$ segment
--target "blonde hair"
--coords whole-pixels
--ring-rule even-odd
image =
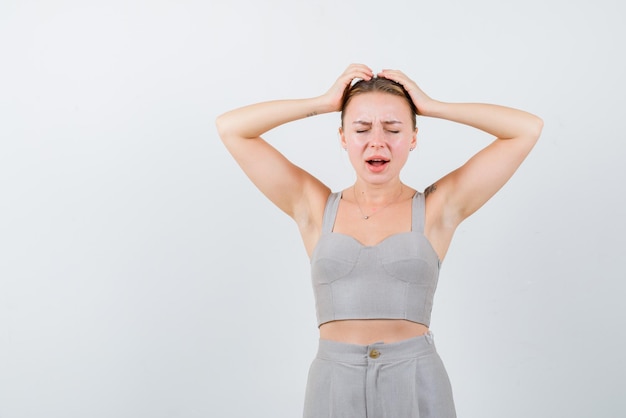
[[[343,127],[344,115],[345,110],[353,97],[362,94],[374,92],[380,92],[402,97],[407,100],[411,111],[412,122],[415,129],[416,125],[416,119],[417,109],[409,94],[402,85],[394,81],[380,77],[376,77],[369,80],[360,80],[352,85],[347,87],[342,98],[341,115],[341,122]]]

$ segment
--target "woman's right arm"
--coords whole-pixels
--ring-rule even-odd
[[[315,114],[327,113],[319,97],[310,99],[283,100],[260,103],[233,110],[222,115],[216,121],[219,136],[235,160],[260,191],[282,210],[295,219],[300,215],[300,205],[305,203],[307,195],[311,188],[319,189],[323,186],[311,175],[292,163],[260,136],[277,126]]]
[[[246,174],[259,189],[264,194],[275,204],[299,223],[308,221],[311,197],[317,195],[328,194],[328,188],[311,175],[292,163],[260,136],[266,132],[280,125],[306,117],[340,110],[344,89],[356,78],[370,79],[373,75],[369,67],[356,64],[350,66],[335,83],[327,93],[316,98],[271,101],[251,105],[230,111],[218,117],[216,123],[219,135],[229,151]]]

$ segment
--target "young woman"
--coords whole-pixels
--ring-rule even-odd
[[[348,417],[389,418],[427,417],[440,418],[455,417],[455,410],[450,383],[444,367],[435,349],[428,326],[439,271],[457,226],[486,202],[506,183],[534,146],[542,129],[542,119],[523,111],[496,105],[468,103],[446,103],[432,99],[401,71],[384,70],[376,75],[364,64],[352,64],[325,94],[313,98],[263,102],[227,112],[216,119],[219,135],[229,151],[254,184],[273,202],[296,222],[311,262],[320,338],[318,353],[310,369],[305,402],[304,418]],[[303,118],[341,110],[340,138],[356,174],[355,184],[335,193],[305,170],[293,164],[261,138],[262,134],[280,125]],[[437,181],[420,193],[401,181],[400,173],[417,141],[416,114],[465,124],[493,135],[496,139],[461,166]]]

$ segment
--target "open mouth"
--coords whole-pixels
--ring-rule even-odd
[[[388,163],[390,161],[385,159],[381,159],[375,158],[377,159],[372,159],[366,160],[366,163],[374,167],[381,167]]]

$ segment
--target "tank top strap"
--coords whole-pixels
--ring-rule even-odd
[[[341,192],[334,192],[329,195],[325,208],[323,216],[322,233],[328,233],[332,232],[340,200],[341,200]]]
[[[425,198],[423,193],[416,192],[413,198],[412,205],[412,231],[424,233],[425,206]]]

